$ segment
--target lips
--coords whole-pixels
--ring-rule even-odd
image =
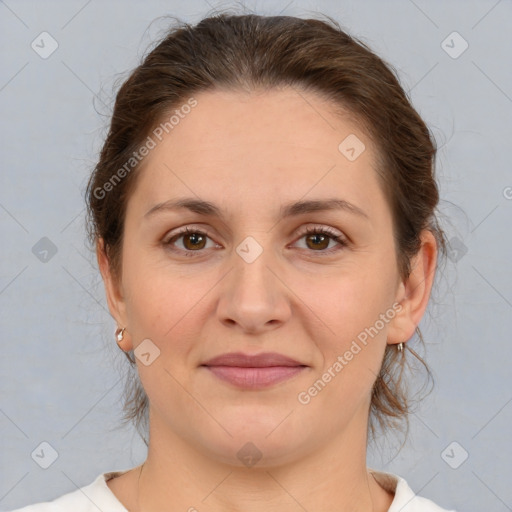
[[[247,389],[259,389],[271,386],[288,379],[308,368],[298,361],[278,353],[264,353],[256,355],[251,355],[238,352],[236,353],[228,353],[212,358],[200,366],[206,367],[214,376],[235,386]]]
[[[292,367],[293,366],[306,366],[301,363],[293,359],[278,353],[269,352],[256,355],[251,355],[238,352],[234,353],[227,353],[213,358],[204,363],[205,366],[228,366],[261,368],[265,367],[282,366]]]

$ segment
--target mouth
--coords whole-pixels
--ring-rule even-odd
[[[265,353],[256,355],[252,355],[240,353],[228,353],[214,358],[201,365],[211,372],[214,376],[235,386],[246,389],[259,389],[266,388],[289,379],[305,370],[308,366],[286,356],[276,353]]]

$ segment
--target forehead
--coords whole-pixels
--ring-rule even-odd
[[[194,96],[196,106],[187,110],[187,114],[182,115],[172,130],[165,130],[174,137],[165,137],[164,145],[175,143],[174,148],[183,151],[216,147],[220,151],[224,149],[242,147],[245,153],[254,145],[262,143],[269,145],[269,151],[273,150],[272,145],[289,146],[291,157],[294,146],[326,154],[338,154],[340,138],[357,133],[360,138],[366,138],[352,113],[314,93],[291,87],[284,88],[247,92],[218,90],[202,92]],[[222,141],[222,148],[218,148],[219,141]],[[182,142],[187,142],[187,147],[182,146]],[[164,116],[164,122],[169,116]],[[335,112],[342,112],[341,116]],[[175,110],[180,110],[179,105]]]
[[[312,92],[289,88],[255,92],[209,91],[194,95],[195,107],[181,110],[181,115],[175,115],[173,124],[164,124],[179,107],[163,117],[160,130],[150,134],[156,144],[142,163],[136,193],[146,206],[180,195],[193,195],[217,202],[237,203],[240,208],[252,206],[264,208],[267,202],[284,201],[301,198],[309,194],[317,197],[338,195],[354,203],[364,204],[367,211],[378,207],[383,198],[375,195],[382,195],[374,169],[375,157],[373,145],[352,115],[338,115],[330,102]]]

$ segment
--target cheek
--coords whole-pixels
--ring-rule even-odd
[[[187,350],[194,345],[193,338],[198,338],[198,334],[201,324],[205,320],[198,317],[206,314],[205,307],[209,290],[214,286],[215,280],[211,280],[204,273],[196,277],[185,277],[175,270],[171,273],[168,269],[152,264],[143,253],[138,254],[133,251],[127,259],[126,271],[124,279],[127,296],[126,301],[127,316],[130,320],[135,346],[143,339],[149,338],[157,345],[162,353],[170,352],[177,353]]]
[[[372,295],[363,294],[357,287],[352,288],[345,283],[342,289],[331,290],[330,299],[324,295],[324,303],[318,303],[320,315],[329,328],[324,328],[320,331],[307,333],[314,342],[320,355],[319,362],[315,370],[297,398],[300,404],[311,403],[303,410],[309,414],[325,415],[325,410],[329,409],[335,419],[333,424],[338,425],[354,415],[359,407],[367,407],[371,398],[372,387],[379,373],[386,345],[387,331],[387,324],[380,315],[387,311],[388,302],[382,296],[380,302]],[[391,320],[391,314],[386,319]]]
[[[333,274],[323,281],[316,281],[317,286],[308,288],[303,291],[306,302],[324,323],[325,331],[341,341],[357,336],[361,331],[371,326],[392,306],[394,297],[394,286],[390,277],[394,274],[390,269],[386,272],[376,268],[372,263],[359,268],[352,267]]]
[[[347,272],[339,273],[336,277],[325,281],[323,286],[317,287],[313,293],[309,287],[307,304],[318,316],[321,322],[315,322],[319,330],[308,333],[315,342],[322,356],[320,373],[331,372],[325,375],[325,381],[335,381],[333,388],[343,387],[345,391],[349,389],[357,394],[368,390],[378,374],[386,345],[389,324],[396,314],[393,304],[394,299],[392,279],[394,275],[390,268],[386,274],[373,264],[357,269],[353,267]],[[331,378],[334,373],[337,378]]]

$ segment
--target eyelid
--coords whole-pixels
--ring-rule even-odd
[[[347,237],[340,231],[336,229],[329,226],[318,224],[312,225],[314,226],[309,226],[304,230],[300,232],[300,237],[306,234],[323,233],[327,234],[334,238],[338,238],[342,239],[348,243]]]
[[[203,233],[211,238],[209,233],[207,229],[193,224],[187,224],[187,225],[175,229],[165,235],[163,239],[164,242],[168,242],[171,239],[179,235],[190,233]]]

